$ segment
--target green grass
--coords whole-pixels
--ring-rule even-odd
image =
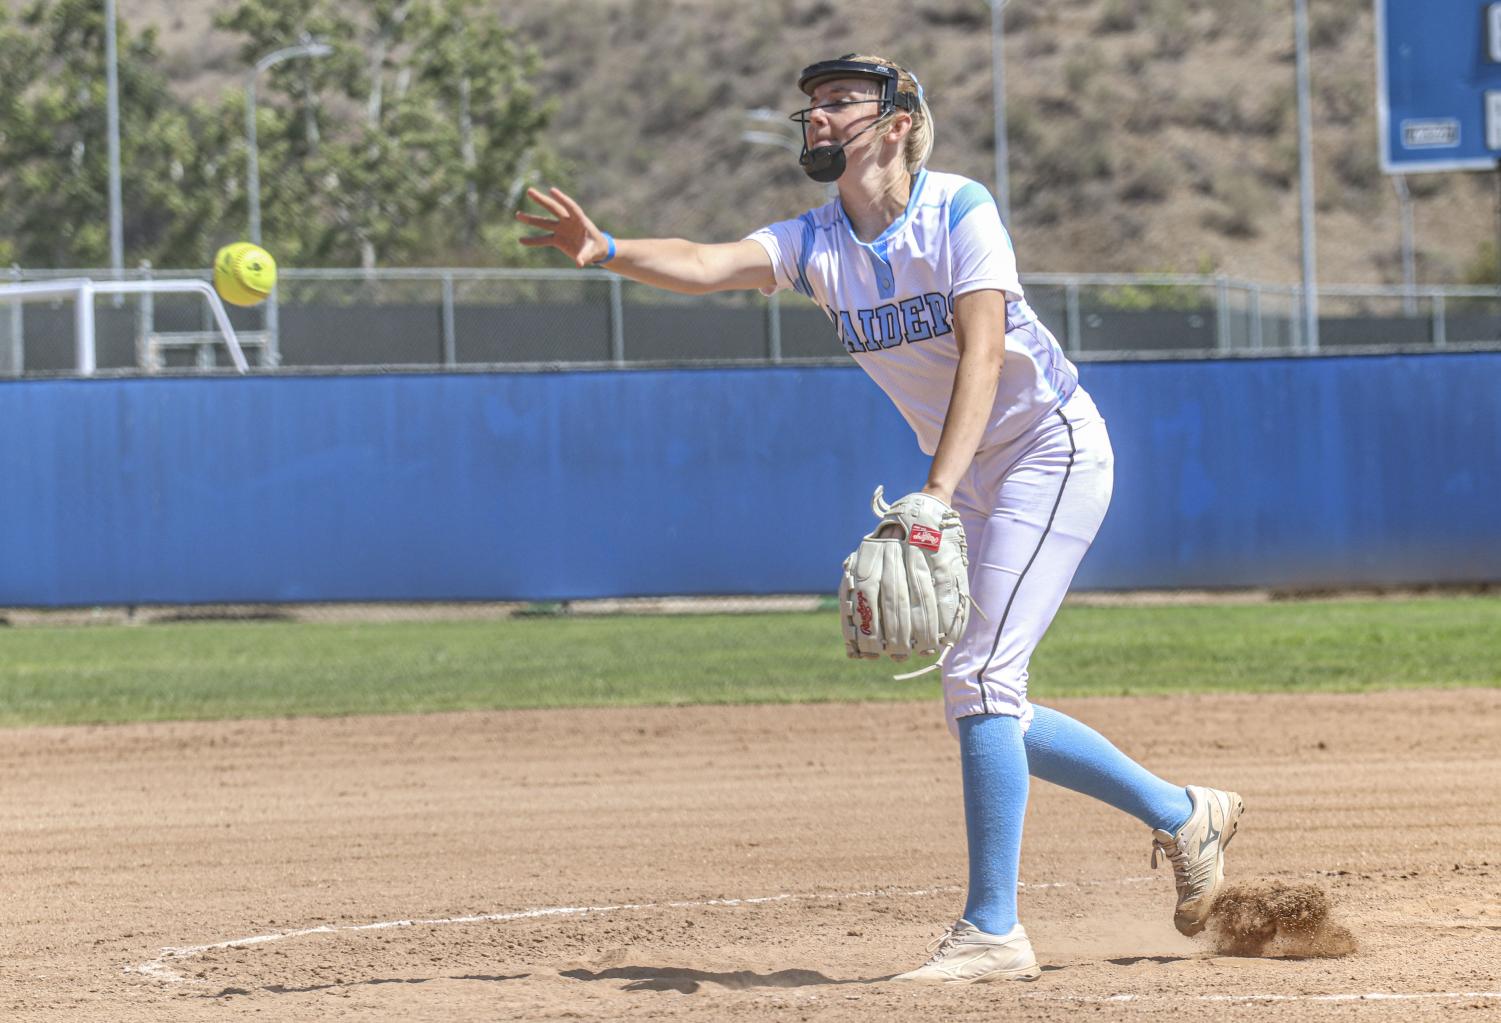
[[[937,674],[902,684],[891,679],[891,662],[852,662],[845,659],[834,613],[566,618],[367,624],[195,623],[118,627],[0,629],[0,726],[576,706],[914,699],[937,696]],[[1501,685],[1501,598],[1488,596],[1230,605],[1064,608],[1032,663],[1032,692],[1035,697],[1193,692],[1350,691],[1397,687]]]

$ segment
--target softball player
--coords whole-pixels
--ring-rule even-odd
[[[1166,782],[1132,761],[1094,730],[1056,711],[1029,703],[1027,667],[1105,513],[1112,491],[1113,457],[1105,423],[1058,343],[1026,303],[1011,243],[990,192],[978,182],[924,168],[935,137],[931,113],[915,76],[882,57],[851,55],[805,68],[798,85],[812,103],[792,116],[803,125],[802,167],[814,180],[837,183],[838,199],[729,244],[701,244],[679,239],[617,239],[596,227],[574,200],[558,190],[528,192],[546,214],[519,213],[518,219],[545,232],[523,240],[527,245],[556,247],[580,265],[603,264],[625,277],[677,292],[793,288],[826,311],[843,346],[894,402],[933,461],[924,491],[958,511],[969,542],[971,594],[980,610],[943,666],[944,708],[960,745],[969,859],[968,903],[923,964],[898,980],[961,983],[1039,977],[1037,960],[1016,913],[1017,872],[1029,773],[1117,806],[1152,828],[1154,867],[1162,853],[1173,866],[1177,891],[1175,925],[1186,935],[1202,930],[1243,805],[1236,793]]]

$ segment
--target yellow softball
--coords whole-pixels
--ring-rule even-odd
[[[215,256],[213,271],[214,287],[224,300],[237,306],[252,306],[266,300],[276,284],[276,265],[274,259],[261,247],[249,242],[237,242],[221,248]]]

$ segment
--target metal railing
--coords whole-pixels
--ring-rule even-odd
[[[236,369],[241,373],[247,372],[248,364],[219,295],[208,282],[193,279],[146,281],[96,280],[80,277],[39,281],[27,281],[0,285],[0,301],[7,301],[17,307],[26,302],[61,300],[71,301],[76,369],[80,375],[92,375],[97,367],[96,324],[95,300],[97,295],[138,296],[143,303],[149,303],[155,294],[196,295],[204,300],[218,332],[201,332],[216,342],[222,342]]]
[[[690,297],[661,292],[602,270],[407,268],[399,269],[285,269],[272,304],[228,311],[230,320],[262,369],[401,367],[417,369],[479,367],[541,368],[842,362],[847,358],[824,312],[802,299],[742,292]],[[1300,321],[1301,288],[1221,276],[1158,274],[1033,274],[1023,277],[1029,302],[1076,360],[1313,354]],[[1501,288],[1366,286],[1320,287],[1320,351],[1416,351],[1457,347],[1501,347]],[[100,371],[121,373],[211,369],[223,366],[226,353],[207,336],[218,324],[167,295],[142,294],[99,312]],[[0,311],[0,374],[77,372],[73,319],[58,310],[12,302],[8,317]],[[123,274],[126,281],[207,280],[207,272],[142,268]],[[109,279],[108,271],[37,271],[15,268],[11,280]]]

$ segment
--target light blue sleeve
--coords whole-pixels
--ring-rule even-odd
[[[952,292],[955,296],[971,291],[987,289],[1004,291],[1010,300],[1019,300],[1023,297],[1012,243],[1000,217],[998,208],[988,188],[972,180],[956,191],[949,201],[948,222],[951,257]]]
[[[751,233],[746,239],[761,246],[772,259],[772,275],[777,285],[768,292],[765,287],[761,292],[766,297],[788,288],[798,288],[800,268],[803,264],[803,233],[802,216],[795,220],[779,220]]]
[[[774,223],[750,234],[747,238],[760,244],[770,257],[776,284],[771,290],[761,289],[768,296],[786,288],[791,288],[808,297],[814,297],[807,276],[807,264],[815,235],[811,211],[794,219]]]

